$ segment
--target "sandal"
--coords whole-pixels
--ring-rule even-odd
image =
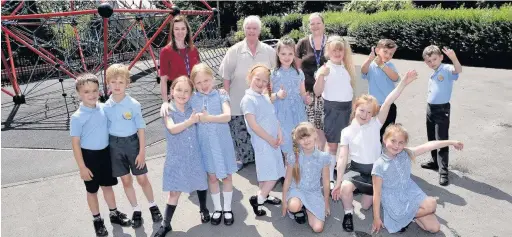
[[[263,206],[263,204],[258,204],[257,197],[258,196],[251,196],[250,200],[249,200],[251,205],[256,216],[261,216],[266,215],[266,211],[264,210],[258,210],[259,205],[260,206]]]
[[[215,211],[212,215],[211,220],[211,224],[214,225],[219,225],[221,221],[223,216],[222,213],[224,212],[220,211]],[[219,217],[217,218],[215,218],[215,214],[218,213],[219,213]]]
[[[223,212],[224,218],[224,224],[228,226],[232,225],[234,222],[234,216],[232,211],[225,211]],[[228,219],[228,217],[227,219],[225,215],[227,214],[231,214],[231,218]]]
[[[280,205],[282,201],[279,198],[268,195],[267,194],[267,198],[264,203],[266,203],[274,205]]]

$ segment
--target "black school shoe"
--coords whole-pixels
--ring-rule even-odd
[[[440,170],[439,169],[439,167],[437,163],[433,161],[427,161],[429,162],[422,163],[421,166],[424,169],[428,169],[436,171]]]
[[[127,215],[117,210],[113,214],[112,211],[109,215],[111,224],[116,224],[126,227],[131,225],[131,221],[127,216]]]
[[[306,223],[307,219],[307,215],[304,206],[299,212],[293,213],[292,213],[296,222],[299,224],[303,224]]]
[[[282,201],[279,198],[275,197],[271,198],[273,199],[269,199],[270,195],[267,195],[267,198],[264,203],[266,203],[274,205],[280,205]]]
[[[222,220],[223,215],[222,211],[215,211],[212,215],[211,220],[211,224],[214,225],[219,225]],[[219,213],[220,214],[218,218],[214,218],[214,217],[216,213]]]
[[[96,236],[108,236],[108,232],[104,224],[104,222],[102,218],[98,218],[93,221],[94,228],[95,230]]]
[[[162,219],[162,215],[158,207],[156,206],[152,206],[154,207],[150,207],[149,210],[150,210],[153,222],[161,222],[163,218]]]
[[[143,219],[141,215],[141,211],[134,211],[132,217],[132,227],[134,228],[138,228],[142,225]]]
[[[349,232],[353,232],[354,229],[353,224],[353,215],[350,213],[346,214],[345,214],[343,219],[342,226],[345,231]]]
[[[234,216],[232,211],[223,211],[224,223],[225,225],[229,226],[233,224],[234,222]],[[229,219],[226,218],[225,214],[228,214],[226,213],[231,214],[231,218]]]
[[[172,231],[172,227],[170,225],[166,227],[165,228],[162,224],[159,229],[154,236],[155,237],[165,237],[165,236],[168,232]]]
[[[264,210],[258,210],[259,205],[260,206],[263,206],[263,204],[258,204],[258,200],[257,196],[251,196],[249,202],[250,200],[250,203],[256,216],[261,216],[266,215],[266,211]]]
[[[210,222],[211,219],[210,214],[208,209],[204,209],[200,211],[201,221],[201,223],[206,223]]]
[[[449,184],[449,180],[448,175],[440,175],[439,182],[440,185],[443,186],[447,186]]]

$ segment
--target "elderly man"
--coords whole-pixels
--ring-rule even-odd
[[[276,64],[276,52],[272,47],[259,41],[262,24],[259,16],[248,16],[243,23],[245,39],[232,46],[227,52],[219,68],[219,73],[224,80],[224,89],[229,93],[232,118],[230,122],[230,127],[235,147],[238,165],[246,164],[254,161],[254,152],[250,140],[250,135],[248,134],[243,115],[240,108],[240,103],[248,86],[246,78],[249,69],[256,63],[262,63],[273,69]]]

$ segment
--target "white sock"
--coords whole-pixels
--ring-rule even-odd
[[[331,159],[330,168],[329,172],[330,170],[330,181],[334,181],[334,169],[336,165],[336,155],[332,155],[331,153]]]
[[[137,203],[137,205],[133,207],[133,210],[134,212],[139,211],[140,213],[141,210],[139,205]]]
[[[221,201],[220,196],[220,191],[219,193],[213,194],[211,194],[213,205],[214,203],[214,210],[217,211],[222,211]],[[219,213],[214,213],[212,217],[212,218],[217,219],[221,216],[220,215]]]
[[[230,192],[223,192],[224,203],[223,210],[226,211],[231,211],[232,197],[233,192],[232,191]],[[228,214],[225,214],[225,218],[230,219],[232,218],[232,215],[230,213],[226,213]]]
[[[345,215],[351,213],[349,214],[353,214],[353,209],[349,209],[351,210],[345,210]]]
[[[149,204],[149,206],[150,208],[156,206],[156,203],[154,201],[150,201]]]
[[[211,194],[212,201],[214,205],[214,210],[217,211],[222,211],[221,201],[220,196],[220,191],[219,193],[213,194]]]
[[[258,199],[258,204],[263,204],[266,200],[268,198],[261,196],[263,195],[259,194],[257,195]],[[264,206],[260,205],[258,206],[258,210],[262,210],[262,207]]]

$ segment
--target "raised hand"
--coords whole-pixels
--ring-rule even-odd
[[[330,71],[330,70],[328,66],[324,64],[319,70],[318,73],[319,76],[324,76],[324,77],[329,75]]]
[[[452,58],[456,58],[456,55],[454,51],[453,50],[446,47],[443,47],[442,51],[446,56],[452,60],[454,59]]]
[[[277,93],[277,97],[280,99],[284,99],[287,95],[286,90],[285,90],[283,85],[281,83],[280,89]]]
[[[464,146],[464,144],[462,142],[458,141],[454,144],[453,143],[453,147],[457,150],[462,150]]]
[[[374,62],[379,66],[381,66],[383,63],[384,65],[384,63],[381,57],[377,55],[374,59]]]
[[[374,45],[371,49],[371,51],[369,55],[369,57],[372,61],[373,60],[376,58],[375,49]]]
[[[406,74],[404,80],[405,85],[407,85],[411,83],[412,82],[417,79],[418,75],[416,71],[414,70],[409,70]]]

